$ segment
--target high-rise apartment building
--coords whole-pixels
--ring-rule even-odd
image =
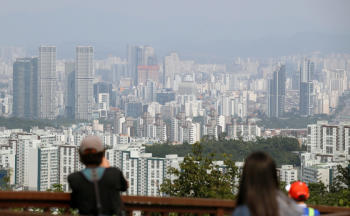
[[[153,57],[154,53],[154,47],[148,46],[144,46],[143,51],[143,65],[148,65],[148,61],[149,57]]]
[[[277,63],[279,64],[275,65],[275,69],[273,73],[273,79],[270,79],[268,83],[268,117],[279,117],[283,116],[285,108],[285,91],[286,71],[285,64],[281,63]]]
[[[38,87],[37,85],[38,93],[37,97],[38,99],[38,109],[37,113],[38,117],[43,119],[47,118],[48,119],[52,119],[56,118],[57,114],[56,109],[56,91],[57,75],[56,66],[57,54],[57,50],[56,46],[39,46],[38,70]]]
[[[158,83],[159,81],[159,69],[160,69],[158,65],[141,65],[143,66],[138,66],[138,84],[143,83],[141,84],[145,84],[147,80],[151,80]]]
[[[136,86],[141,82],[139,79],[139,66],[156,65],[158,65],[158,56],[154,54],[154,47],[148,46],[133,46],[129,44],[127,46],[127,62],[132,65],[131,66],[132,75],[130,76],[126,76],[124,77],[129,77],[134,79],[134,85]]]
[[[38,90],[37,92],[38,72],[38,58],[19,58],[13,65],[13,116],[28,118],[33,118],[37,117],[37,98]]]
[[[26,47],[1,47],[0,52],[0,59],[5,61],[10,60],[14,61],[18,58],[22,58],[26,57]]]
[[[312,99],[313,89],[313,82],[312,82],[314,75],[314,63],[309,59],[305,58],[302,62],[300,69],[300,115],[308,116],[309,115],[313,115],[313,103]]]
[[[75,77],[75,119],[91,119],[92,117],[93,101],[94,103],[93,92],[93,78],[94,80],[93,72],[94,50],[93,46],[80,46],[76,48],[76,54]]]
[[[75,62],[67,62],[65,65],[65,73],[66,79],[65,77],[66,86],[66,90],[65,95],[66,93],[65,100],[66,105],[65,110],[65,114],[66,118],[75,118],[74,114],[75,110]]]
[[[180,74],[180,61],[178,57],[176,52],[171,52],[170,54],[164,57],[164,61],[163,68],[164,66],[163,73],[163,86],[166,88],[173,88],[174,83],[174,75],[176,74]]]

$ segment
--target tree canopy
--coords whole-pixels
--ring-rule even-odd
[[[298,140],[294,138],[282,137],[263,138],[259,138],[255,141],[244,141],[240,139],[236,140],[231,139],[227,140],[219,136],[219,141],[211,137],[205,136],[204,135],[204,139],[201,143],[203,150],[202,154],[205,156],[209,156],[212,152],[216,153],[215,157],[217,158],[223,153],[229,155],[229,158],[234,161],[242,161],[246,156],[255,151],[263,151],[267,153],[272,156],[278,166],[289,164],[294,165],[300,165],[300,160],[298,156],[292,154],[292,151],[306,151],[305,147],[300,148]],[[151,153],[155,157],[164,157],[168,154],[176,154],[182,157],[192,153],[191,150],[191,145],[184,143],[183,145],[179,145],[155,144],[151,146],[146,146],[146,152]]]
[[[225,171],[220,170],[220,168],[215,159],[217,155],[215,152],[211,153],[207,156],[203,156],[203,146],[198,142],[191,146],[192,148],[192,154],[184,157],[184,161],[180,165],[180,170],[170,166],[167,174],[173,175],[176,180],[165,179],[159,191],[164,192],[168,195],[178,197],[214,198],[225,199],[234,199],[235,195],[234,193],[236,186],[235,181],[238,174],[238,169],[233,161],[225,154],[221,154],[221,158],[223,161]]]

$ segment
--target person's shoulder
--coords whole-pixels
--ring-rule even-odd
[[[68,180],[68,181],[76,179],[81,177],[80,171],[79,171],[77,172],[76,172],[69,174],[67,178]]]
[[[120,174],[121,172],[119,168],[115,167],[108,167],[110,168],[106,168],[105,171],[106,173],[111,174]]]
[[[316,216],[321,215],[319,211],[320,210],[314,209],[314,215]]]
[[[234,211],[232,215],[230,216],[250,216],[250,212],[248,206],[246,205],[240,205],[242,206],[237,206]]]
[[[110,168],[106,168],[106,170],[113,172],[121,172],[119,168],[115,167],[108,167]]]

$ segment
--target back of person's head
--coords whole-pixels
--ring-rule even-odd
[[[309,197],[309,190],[307,185],[303,182],[297,181],[290,185],[287,185],[286,188],[289,193],[289,196],[295,200],[295,201],[300,202],[306,201]]]
[[[80,157],[80,161],[85,165],[95,166],[99,166],[102,162],[105,150],[101,141],[97,136],[88,136],[82,140],[79,150]]]
[[[279,186],[276,170],[276,166],[272,158],[265,153],[261,152],[255,152],[248,156],[245,162],[243,169],[242,178],[240,184],[237,204],[242,205],[246,204],[247,205],[252,216],[274,216],[279,215],[278,210],[278,206],[276,198]]]

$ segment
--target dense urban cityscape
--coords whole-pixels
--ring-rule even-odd
[[[304,205],[350,206],[350,72],[349,27],[346,21],[345,6],[340,9],[340,4],[329,5],[324,2],[305,3],[305,9],[314,9],[307,13],[296,3],[284,3],[292,9],[281,12],[282,5],[278,2],[275,10],[272,3],[229,3],[224,7],[204,1],[202,9],[192,2],[170,3],[175,9],[165,9],[163,3],[138,2],[140,9],[126,3],[106,2],[99,4],[87,1],[85,10],[77,3],[43,4],[39,7],[21,5],[21,12],[8,3],[0,11],[0,29],[5,33],[0,35],[0,193],[59,192],[73,195],[72,180],[74,173],[82,173],[88,182],[94,184],[97,208],[101,216],[98,180],[102,184],[103,175],[113,169],[118,175],[117,197],[146,196],[156,199],[171,197],[206,198],[236,200],[238,208],[244,193],[249,194],[245,181],[249,175],[252,180],[261,167],[247,174],[254,155],[270,162],[278,191],[291,196],[291,185],[296,182],[304,185],[311,193],[303,197]],[[339,15],[328,13],[328,7],[339,8]],[[132,209],[134,216],[151,215],[142,211]],[[33,206],[28,206],[27,211],[47,211]],[[56,215],[64,211],[60,207],[51,209]],[[78,214],[78,210],[65,206],[73,214]],[[253,212],[254,208],[246,201],[248,210]],[[94,161],[97,154],[102,156],[98,162]],[[24,20],[13,28],[16,20]],[[241,11],[239,4],[246,7]],[[36,24],[29,30],[29,24]]]
[[[267,63],[237,58],[233,64],[197,64],[192,61],[182,61],[176,52],[171,52],[160,62],[153,47],[126,45],[126,60],[111,55],[105,60],[94,60],[94,50],[92,46],[76,47],[76,61],[68,60],[57,60],[58,46],[39,46],[38,57],[26,57],[26,47],[1,47],[1,115],[7,118],[12,117],[32,119],[72,119],[70,126],[37,128],[34,124],[30,130],[1,128],[1,168],[5,171],[12,171],[11,184],[23,190],[44,191],[53,184],[62,184],[64,191],[69,191],[66,181],[68,174],[83,169],[83,165],[79,162],[77,148],[83,138],[89,135],[98,135],[108,149],[105,155],[112,165],[121,168],[131,186],[127,193],[134,195],[158,195],[156,182],[161,185],[165,178],[172,178],[167,173],[167,166],[177,167],[184,158],[172,153],[157,159],[147,152],[145,146],[157,143],[173,145],[193,144],[200,141],[204,135],[218,139],[223,132],[226,139],[253,141],[260,137],[267,138],[275,136],[296,137],[301,147],[305,146],[305,151],[293,152],[300,157],[300,166],[293,164],[281,164],[280,179],[288,183],[297,180],[308,182],[315,182],[321,181],[328,185],[332,177],[331,173],[337,165],[347,166],[347,160],[350,153],[350,121],[327,122],[321,120],[314,124],[305,125],[301,128],[266,128],[257,124],[263,118],[288,118],[288,114],[296,112],[303,118],[316,115],[325,118],[334,115],[340,104],[340,97],[347,97],[349,84],[350,54],[330,54],[320,59],[316,54],[310,57],[298,56],[283,56],[278,59],[269,58]],[[347,113],[337,119],[346,119]],[[75,123],[76,120],[87,120],[82,123]],[[107,122],[101,125],[99,120]],[[242,161],[236,164],[242,166]]]

